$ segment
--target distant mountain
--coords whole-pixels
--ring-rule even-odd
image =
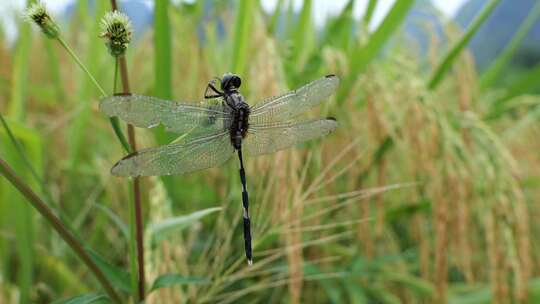
[[[479,70],[485,70],[489,65],[510,41],[523,21],[530,12],[533,7],[539,0],[502,0],[493,13],[482,26],[469,44],[469,47],[472,51],[476,60]],[[513,59],[513,64],[518,67],[529,68],[534,65],[540,63],[540,22],[537,22],[531,30]],[[456,22],[464,28],[467,28],[489,0],[469,0],[460,10],[456,16]]]

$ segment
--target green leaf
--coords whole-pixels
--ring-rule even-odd
[[[128,239],[129,241],[129,232],[127,224],[123,222],[123,220],[119,217],[114,212],[104,205],[100,204],[96,204],[95,206],[96,208],[104,213],[106,217],[110,219],[118,228],[127,241]]]
[[[401,25],[415,1],[413,0],[400,0],[395,3],[383,21],[372,35],[366,45],[357,47],[355,51],[351,53],[351,69],[349,75],[343,81],[338,94],[338,101],[343,101],[358,77],[381,50],[392,35]]]
[[[369,24],[371,21],[377,4],[377,0],[369,0],[365,15],[364,14],[363,20],[366,27],[370,25]]]
[[[155,96],[164,99],[173,99],[172,88],[172,62],[171,39],[169,15],[169,0],[156,0],[155,5],[154,34],[155,57],[154,68],[154,92]],[[153,129],[153,133],[156,139],[159,144],[165,144],[171,141],[175,137],[172,135],[167,133],[162,125]]]
[[[406,287],[406,289],[411,291],[417,293],[418,296],[425,297],[431,297],[434,292],[434,287],[432,283],[415,276],[404,273],[400,273],[391,271],[385,271],[381,274],[386,280],[400,284]]]
[[[448,72],[459,55],[475,34],[481,26],[491,14],[495,7],[499,4],[500,0],[491,0],[484,8],[475,19],[471,25],[464,34],[457,42],[449,51],[444,57],[444,58],[434,71],[428,83],[428,88],[431,90],[435,89],[446,74]]]
[[[530,92],[530,90],[538,86],[540,79],[540,64],[537,64],[534,68],[522,76],[520,77],[509,86],[505,95],[494,102],[489,118],[499,118],[501,110],[507,101],[513,98],[524,94]]]
[[[246,64],[246,60],[249,55],[247,54],[249,37],[251,30],[255,12],[255,5],[256,1],[248,0],[240,0],[237,11],[236,22],[234,28],[233,57],[232,59],[231,72],[241,75],[243,75]]]
[[[158,277],[154,282],[152,286],[151,291],[162,288],[170,287],[176,285],[199,284],[207,284],[211,281],[205,278],[184,276],[177,274],[165,274]]]
[[[101,304],[110,303],[109,299],[105,296],[106,295],[93,293],[94,294],[89,294],[78,296],[63,300],[59,300],[52,303],[53,304]]]
[[[221,207],[214,207],[197,211],[188,215],[175,217],[164,220],[158,223],[150,224],[149,228],[151,236],[152,242],[158,242],[163,239],[169,234],[173,232],[177,232],[191,225],[206,216],[222,209]]]
[[[130,279],[130,274],[121,268],[117,267],[113,265],[108,262],[96,252],[86,247],[86,250],[100,269],[102,270],[104,274],[113,286],[124,292],[129,293],[131,292]]]
[[[487,87],[491,86],[511,60],[531,29],[540,17],[540,3],[538,1],[527,17],[522,23],[510,42],[506,46],[502,52],[483,74],[480,80],[480,85],[482,89],[486,89]]]
[[[284,0],[279,0],[267,26],[267,31],[271,34],[275,34],[277,28],[277,24],[279,20],[279,16],[282,14]]]

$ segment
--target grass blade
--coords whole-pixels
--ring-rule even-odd
[[[475,19],[464,34],[448,52],[444,57],[444,58],[434,71],[428,83],[428,88],[431,90],[435,89],[446,74],[450,69],[457,58],[481,26],[487,19],[491,14],[495,8],[500,2],[500,0],[492,0],[487,3],[483,9]]]
[[[151,235],[151,239],[155,242],[159,241],[166,237],[169,233],[173,232],[177,232],[185,228],[198,221],[207,215],[223,209],[220,206],[211,208],[200,210],[184,216],[180,216],[163,220],[163,221],[156,223],[150,225],[149,230]]]
[[[498,79],[503,70],[508,64],[531,29],[540,17],[540,3],[538,1],[521,25],[512,39],[497,58],[483,74],[480,80],[480,86],[482,90],[493,85],[494,81]]]
[[[255,1],[249,0],[240,0],[238,6],[236,20],[234,28],[234,36],[232,61],[231,68],[231,72],[236,73],[242,76],[245,70],[248,46],[248,41],[251,30],[253,17],[254,17]]]
[[[82,295],[63,300],[56,301],[51,304],[97,304],[110,303],[110,302],[106,296],[102,294],[85,294],[87,295]]]
[[[173,99],[172,86],[172,63],[171,40],[169,13],[169,0],[156,0],[155,5],[154,34],[155,57],[154,68],[154,95],[160,98],[167,99]],[[169,142],[173,139],[173,136],[165,132],[165,129],[161,126],[153,130],[154,136],[159,144],[165,144]]]
[[[21,295],[20,302],[25,303],[30,302],[30,296],[33,278],[33,240],[34,236],[32,216],[31,211],[29,206],[25,204],[17,204],[22,199],[19,194],[13,191],[9,191],[6,194],[7,201],[16,203],[11,210],[14,217],[14,225],[17,236],[16,246],[20,261],[20,269],[17,270],[17,277]],[[27,93],[26,87],[28,83],[31,41],[32,36],[30,25],[25,22],[19,25],[20,33],[19,38],[17,42],[13,68],[11,99],[8,110],[11,118],[19,123],[24,120],[26,115]],[[20,161],[16,164],[19,170]],[[29,5],[32,1],[27,1]],[[20,169],[24,168],[20,165]]]
[[[371,22],[377,3],[377,0],[369,0],[368,5],[366,9],[366,12],[363,18],[364,23],[366,27],[368,27],[370,22]]]
[[[273,34],[275,35],[277,28],[277,24],[282,13],[284,0],[279,0],[273,13],[268,24],[267,29],[268,33]]]
[[[537,87],[540,80],[540,64],[537,64],[534,68],[516,80],[509,86],[505,95],[494,102],[491,112],[491,114],[487,116],[491,119],[500,117],[504,111],[501,111],[506,102],[513,98],[526,93],[530,92],[533,88]]]
[[[190,277],[177,274],[165,274],[157,277],[152,286],[150,290],[153,291],[157,289],[169,287],[178,285],[195,284],[205,284],[209,283],[209,280],[199,277]]]
[[[351,55],[351,71],[348,77],[345,78],[341,86],[338,95],[338,101],[342,102],[347,95],[355,81],[358,77],[381,50],[385,44],[396,30],[397,31],[415,2],[414,0],[397,0],[381,24],[371,36],[366,45],[362,46],[358,46],[356,50]]]

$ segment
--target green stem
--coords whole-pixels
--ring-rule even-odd
[[[73,250],[76,254],[87,266],[95,276],[111,299],[117,303],[121,303],[120,298],[113,288],[111,284],[100,269],[95,263],[85,250],[83,246],[68,229],[62,222],[42,200],[33,192],[31,188],[27,185],[23,181],[4,160],[0,158],[0,172],[30,203],[49,223],[59,234],[62,238]]]
[[[97,81],[95,78],[74,52],[64,40],[60,36],[56,39],[61,45],[75,61],[78,65],[87,75],[103,97],[107,96],[105,91]],[[113,129],[115,134],[126,152],[132,152],[129,144],[120,128],[119,124],[118,119],[114,118],[110,118],[109,120]]]
[[[62,46],[69,54],[75,61],[79,66],[87,75],[96,87],[100,92],[102,96],[103,97],[108,96],[107,95],[105,91],[97,81],[95,78],[74,52],[64,40],[59,36],[57,39],[58,41]]]

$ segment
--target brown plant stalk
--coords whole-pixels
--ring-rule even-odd
[[[135,212],[135,224],[136,234],[137,252],[138,274],[138,293],[139,301],[144,301],[145,297],[145,282],[144,259],[143,228],[141,195],[140,186],[140,181],[139,177],[133,178],[133,192]],[[120,75],[122,83],[122,94],[130,94],[130,89],[127,65],[125,56],[121,56],[117,58],[120,69]],[[136,145],[135,130],[132,124],[128,124],[127,131],[128,129],[128,141],[132,150],[131,152],[135,152],[137,148]],[[118,10],[118,8],[116,0],[111,0],[111,6],[113,11]]]

